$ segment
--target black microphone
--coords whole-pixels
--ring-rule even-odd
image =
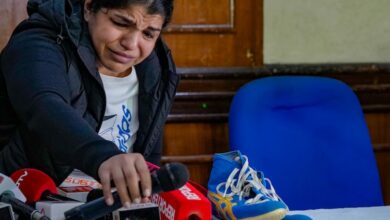
[[[184,185],[189,179],[189,173],[185,165],[178,163],[172,163],[170,164],[166,164],[159,169],[155,172],[151,173],[152,185],[152,194],[169,191],[173,190],[178,189]],[[65,212],[65,216],[66,220],[80,220],[95,219],[101,217],[110,213],[122,207],[118,192],[113,192],[113,196],[114,202],[111,206],[106,205],[104,198],[100,198],[84,204],[80,206],[76,207]]]
[[[0,195],[0,201],[5,203],[10,204],[15,212],[32,220],[49,220],[51,219],[42,214],[37,210],[33,208],[19,200],[15,198],[12,194],[4,193]]]
[[[103,191],[100,189],[92,189],[88,194],[86,198],[86,202],[89,202],[100,198],[103,197]]]
[[[86,201],[87,203],[92,201],[98,199],[102,198],[104,196],[103,193],[102,189],[92,189],[88,194],[86,198]],[[113,219],[113,215],[111,212],[103,216],[96,219],[94,220],[111,220]]]

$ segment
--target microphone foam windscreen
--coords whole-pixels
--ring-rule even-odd
[[[41,195],[45,191],[49,191],[56,194],[57,192],[56,185],[52,179],[48,175],[43,172],[39,170],[30,168],[18,170],[11,175],[11,177],[15,182],[26,197],[27,199],[27,203],[34,203],[40,200]]]
[[[180,163],[168,163],[170,164],[166,164],[156,171],[156,175],[157,175],[161,185],[161,187],[164,191],[168,191],[178,189],[184,185],[189,179],[189,173],[185,165],[184,165]]]
[[[94,200],[103,197],[103,191],[100,189],[94,189],[90,191],[87,196],[86,201],[89,202]]]

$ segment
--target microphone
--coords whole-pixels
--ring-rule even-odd
[[[11,175],[12,180],[14,180],[19,188],[27,198],[27,203],[33,204],[40,200],[51,201],[69,201],[78,202],[78,201],[58,194],[57,191],[56,185],[52,179],[48,175],[43,172],[39,170],[30,168],[18,170]]]
[[[91,202],[92,201],[100,198],[103,197],[103,191],[100,189],[92,189],[88,194],[86,198],[87,203],[88,202]]]
[[[150,197],[152,202],[158,205],[160,212],[160,216],[161,220],[184,219],[212,219],[211,210],[211,203],[206,196],[207,190],[202,186],[196,183],[197,182],[188,181],[185,185],[176,190],[168,192],[163,192],[158,194],[154,194]],[[148,163],[149,170],[157,170],[160,168],[152,163]]]
[[[100,189],[92,189],[88,194],[86,198],[86,201],[87,203],[103,197],[103,191]],[[109,213],[105,215],[96,219],[97,220],[109,220],[113,219],[113,217],[112,213]]]
[[[52,179],[48,175],[43,172],[39,170],[30,168],[18,170],[11,175],[11,177],[16,183],[16,184],[27,198],[27,202],[30,204],[35,204],[36,209],[44,213],[49,217],[53,219],[59,219],[64,216],[64,211],[65,211],[80,205],[84,204],[76,200],[57,194],[57,190],[56,185]]]
[[[22,216],[28,217],[32,220],[50,220],[48,217],[42,214],[37,210],[31,207],[24,203],[25,199],[26,200],[24,196],[13,181],[7,176],[0,174],[0,202],[10,204],[15,212]]]
[[[183,186],[189,179],[189,174],[186,166],[180,163],[173,163],[169,164],[166,164],[155,172],[151,172],[152,186],[152,194],[161,192],[165,192],[177,189]],[[113,192],[113,196],[114,202],[111,206],[106,205],[104,198],[100,198],[92,201],[80,206],[76,207],[65,212],[65,218],[68,220],[72,220],[95,219],[101,217],[118,209],[122,206],[119,196],[118,192]]]
[[[17,199],[12,195],[8,193],[4,193],[0,195],[0,201],[11,205],[17,214],[28,217],[29,216],[31,220],[49,220],[51,219],[42,214],[37,210],[33,208],[28,205]]]

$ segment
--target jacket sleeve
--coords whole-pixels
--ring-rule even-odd
[[[114,143],[105,140],[99,136],[96,132],[71,105],[70,89],[66,71],[66,65],[65,58],[61,46],[57,44],[53,39],[41,33],[36,33],[33,31],[26,31],[19,34],[12,39],[7,48],[3,51],[1,64],[7,89],[11,103],[29,136],[33,137],[49,151],[52,159],[61,163],[72,166],[79,169],[96,178],[98,168],[103,161],[112,156],[121,153],[116,147]]]
[[[163,140],[163,131],[162,133],[158,139],[157,140],[154,146],[153,151],[149,154],[147,158],[145,158],[147,161],[156,165],[159,166],[161,165],[162,150]]]

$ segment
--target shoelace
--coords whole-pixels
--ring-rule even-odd
[[[252,190],[256,192],[260,192],[256,196],[245,201],[245,204],[251,204],[263,202],[270,200],[278,201],[282,201],[276,193],[274,188],[271,182],[268,178],[264,178],[263,175],[259,175],[264,179],[265,184],[269,186],[269,190],[261,181],[258,176],[258,172],[249,167],[249,162],[247,157],[243,155],[244,163],[240,171],[237,167],[234,169],[229,176],[226,182],[223,182],[217,185],[216,189],[218,193],[224,197],[230,197],[235,195],[239,195],[239,200],[249,196]],[[225,189],[222,193],[220,189],[223,185]],[[239,173],[237,180],[235,177],[238,171]],[[230,188],[230,193],[227,192]],[[242,160],[239,157],[238,160]]]

